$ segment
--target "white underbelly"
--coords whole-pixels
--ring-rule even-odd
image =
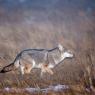
[[[33,62],[32,60],[33,66],[31,67],[36,68],[41,68],[42,64],[41,63],[37,64],[36,63],[34,59]]]
[[[48,67],[50,68],[54,68],[54,65],[53,64],[49,64]]]
[[[42,66],[40,63],[39,65],[36,65],[32,68],[41,68]]]

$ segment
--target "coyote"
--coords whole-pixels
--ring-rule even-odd
[[[52,75],[53,73],[52,68],[53,68],[58,64],[62,62],[64,62],[62,61],[66,58],[71,58],[73,57],[73,53],[71,51],[67,50],[64,49],[62,45],[58,45],[58,46],[52,49],[27,49],[20,52],[16,57],[14,61],[10,64],[4,67],[3,68],[0,72],[0,73],[4,73],[14,70],[18,69],[19,71],[20,69],[20,73],[23,75],[26,73],[30,73],[33,68],[40,68],[41,70],[41,76],[46,72]]]

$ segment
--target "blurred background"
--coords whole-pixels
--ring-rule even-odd
[[[64,61],[64,64],[60,64],[59,67],[55,67],[55,71],[57,78],[54,79],[58,81],[59,82],[63,82],[63,80],[67,80],[68,76],[71,81],[74,77],[76,81],[78,81],[81,73],[79,73],[83,67],[83,65],[89,63],[86,55],[90,54],[92,59],[92,63],[95,63],[95,0],[0,0],[0,66],[5,66],[5,65],[10,63],[13,61],[15,57],[21,50],[29,48],[43,48],[50,49],[55,47],[60,43],[66,48],[72,50],[75,55],[75,58],[71,60],[72,59]],[[67,77],[64,76],[66,75]]]

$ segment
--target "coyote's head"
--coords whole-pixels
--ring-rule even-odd
[[[72,51],[68,50],[66,50],[60,43],[58,46],[59,52],[60,50],[61,60],[62,60],[66,58],[73,58],[74,55],[73,55]]]
[[[54,68],[58,64],[62,62],[63,62],[64,59],[66,59],[66,58],[73,58],[74,57],[74,54],[70,50],[67,50],[60,44],[57,46],[57,50],[53,50],[57,52],[52,55],[54,62],[50,62],[49,66],[48,66],[49,68]],[[58,51],[57,51],[58,50]]]

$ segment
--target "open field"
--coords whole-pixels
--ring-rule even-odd
[[[3,2],[2,0],[0,2],[0,56],[0,69],[6,65],[10,64],[21,50],[28,48],[43,48],[50,49],[56,47],[60,42],[66,49],[70,49],[74,54],[76,56],[72,59],[66,59],[64,62],[53,69],[54,73],[54,75],[45,74],[43,77],[40,77],[40,71],[39,69],[35,69],[31,71],[31,74],[27,75],[23,75],[23,80],[18,72],[19,71],[14,71],[4,74],[0,74],[0,95],[31,95],[33,94],[22,91],[18,93],[14,92],[7,92],[3,91],[5,87],[6,88],[15,88],[13,89],[20,88],[25,88],[30,87],[44,89],[42,88],[47,88],[50,86],[54,86],[60,84],[64,84],[69,86],[71,88],[67,90],[59,92],[53,92],[51,91],[46,94],[41,92],[36,93],[36,95],[94,95],[94,90],[90,92],[90,90],[86,92],[86,88],[87,86],[89,90],[91,84],[89,79],[95,79],[95,26],[95,5],[93,5],[94,1],[91,3],[90,0],[81,0],[77,2],[74,0],[71,1],[67,0],[62,0],[64,1],[58,0],[47,0],[48,2],[43,1],[40,3],[35,2],[35,0],[31,0],[30,4],[26,2],[27,5],[22,5],[18,7],[17,5],[13,5],[11,11],[6,10],[9,8],[10,9],[12,7],[7,7],[7,3],[5,8],[4,4],[7,2]],[[12,0],[10,0],[10,4],[12,5]],[[94,80],[92,84],[93,86],[95,81]],[[89,9],[88,6],[88,2],[89,4]],[[89,67],[90,71],[88,69]],[[33,3],[34,5],[31,4]]]

